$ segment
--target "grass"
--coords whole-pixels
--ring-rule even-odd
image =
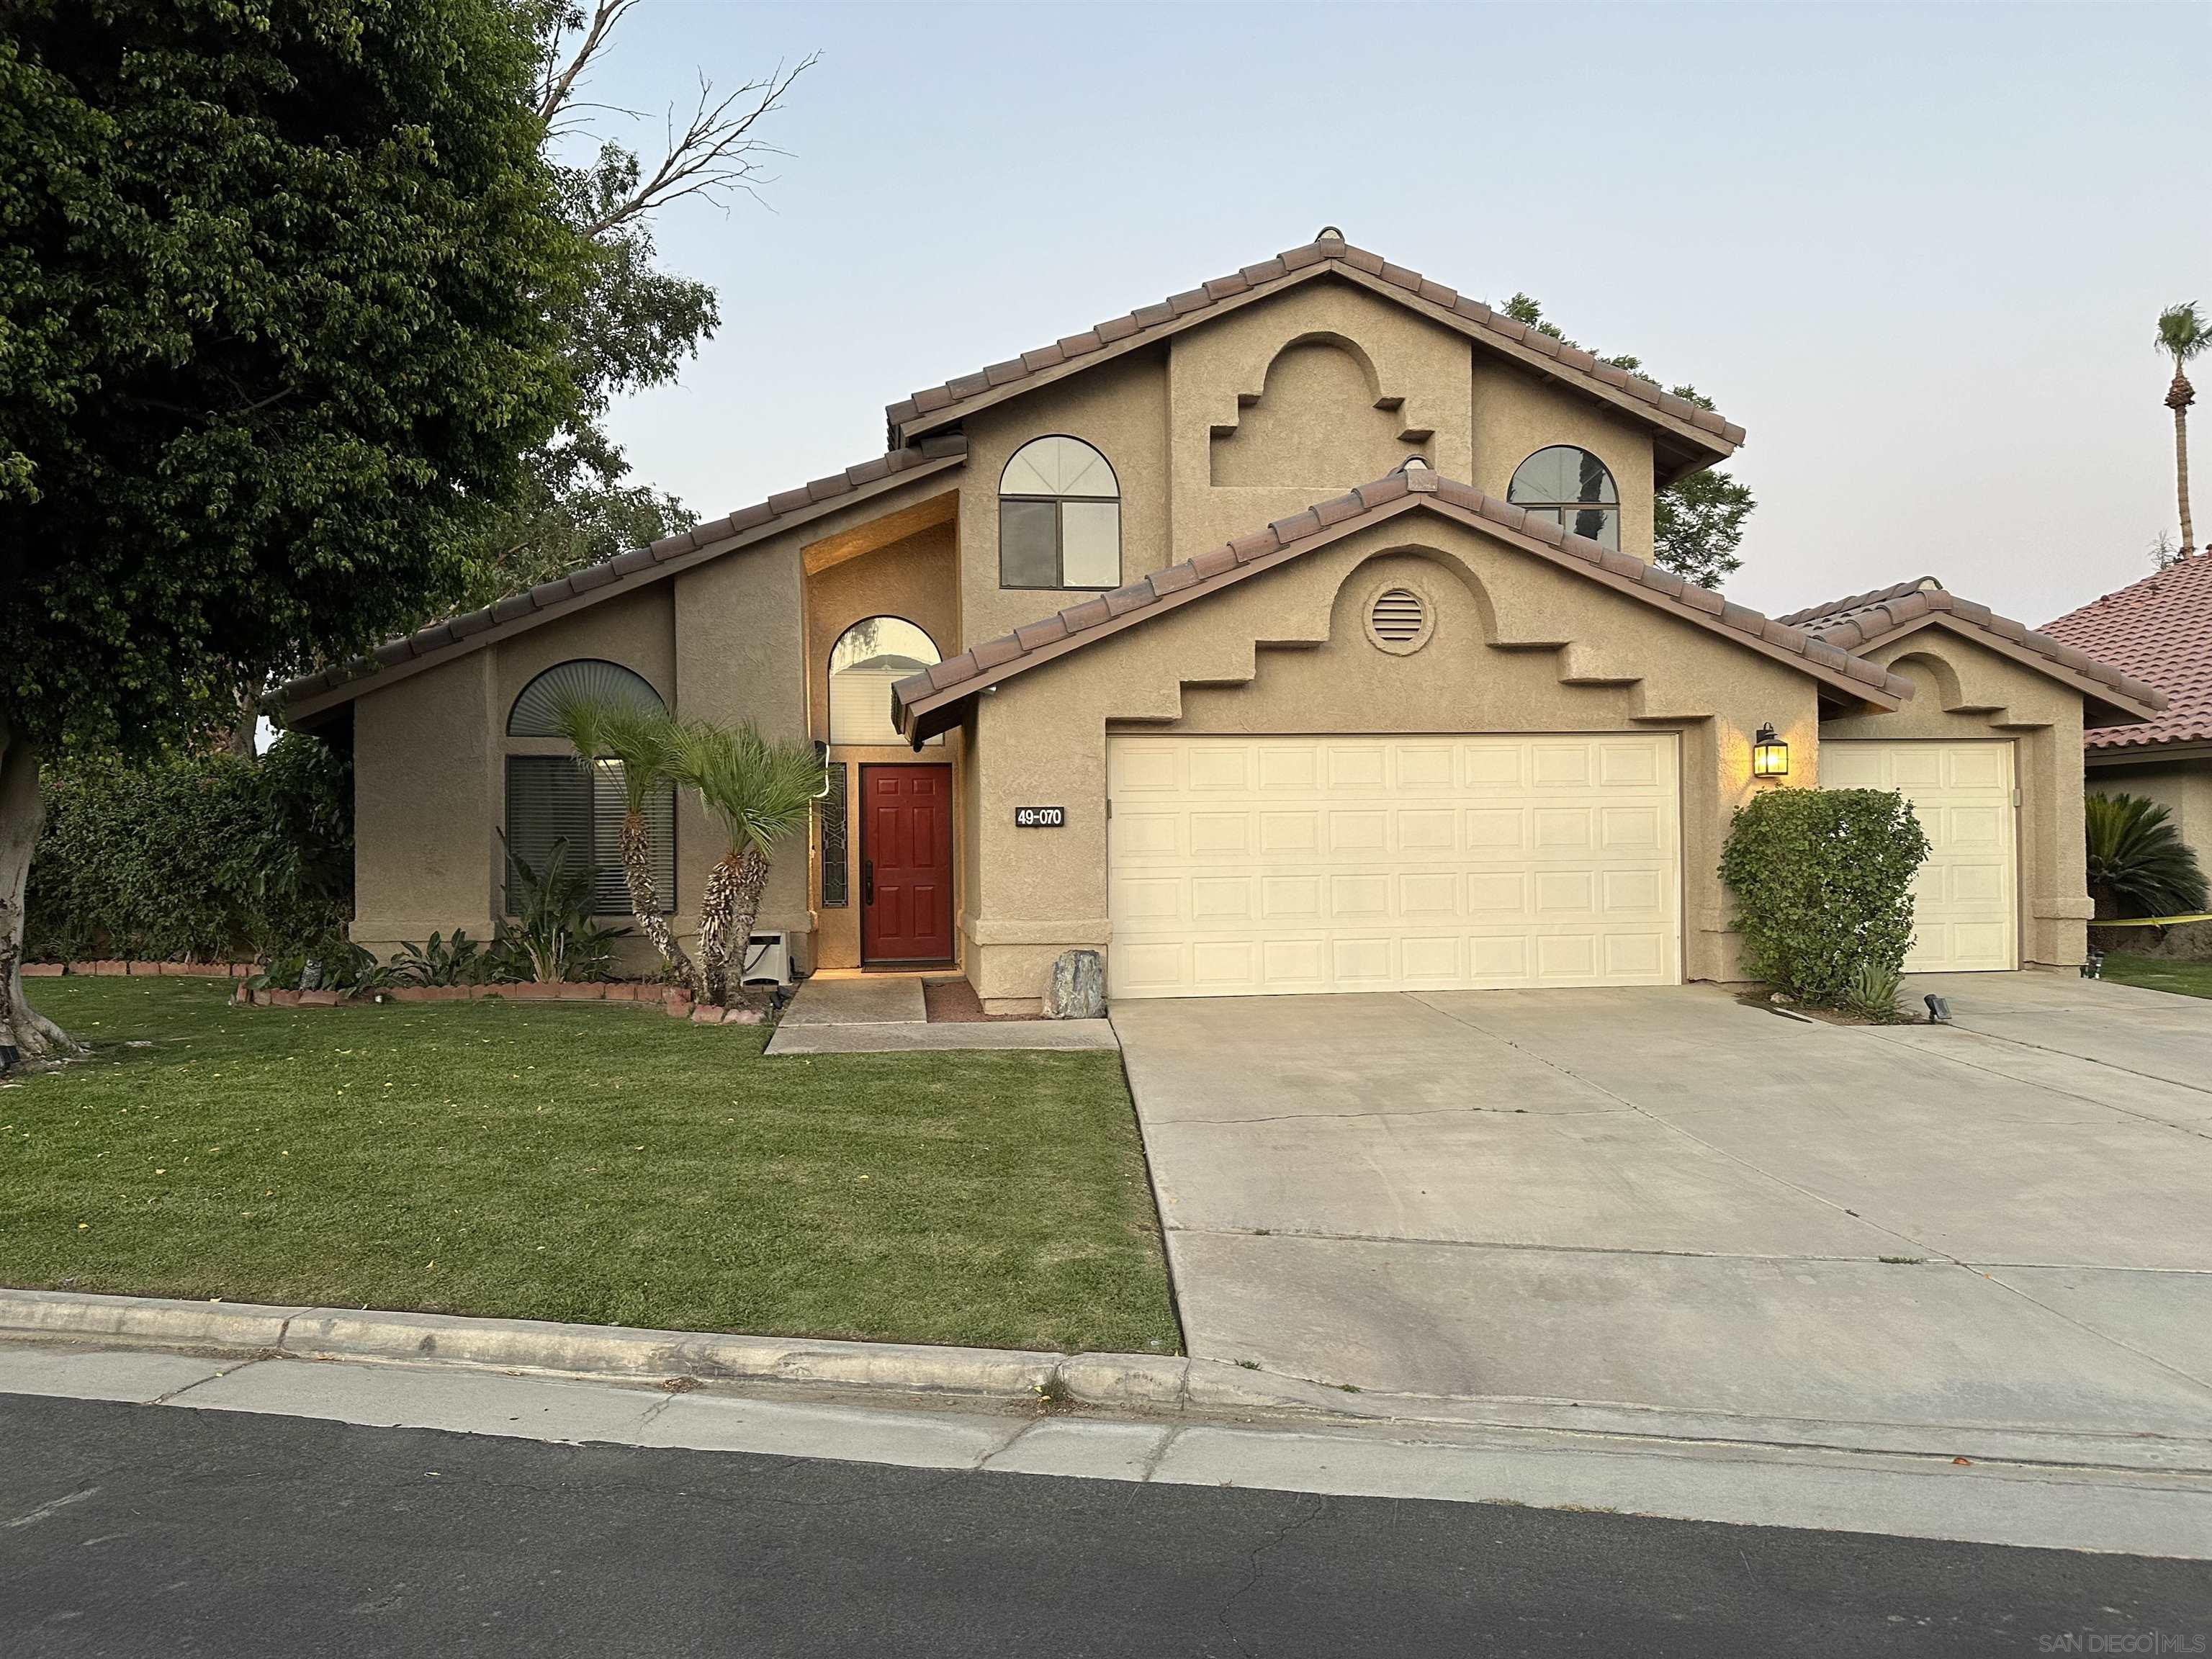
[[[1114,1053],[975,1053],[763,1059],[761,1030],[693,1027],[642,1008],[491,1002],[307,1010],[238,1009],[209,981],[73,978],[31,987],[41,1009],[95,1048],[93,1060],[0,1086],[0,1282],[23,1287],[465,1313],[667,1328],[1073,1350],[1174,1351],[1178,1339],[1133,1111]]]
[[[2212,998],[2212,961],[2170,960],[2116,953],[2106,956],[2102,971],[2106,978],[2136,986],[2196,997]]]

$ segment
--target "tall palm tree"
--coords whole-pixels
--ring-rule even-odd
[[[732,727],[691,721],[676,728],[672,744],[671,775],[691,790],[726,832],[730,848],[711,870],[702,901],[696,977],[700,1000],[717,1004],[726,998],[728,959],[733,939],[739,954],[738,975],[767,880],[774,844],[804,827],[825,783],[825,768],[811,744],[770,743],[749,721]]]
[[[2201,316],[2195,301],[2169,307],[2159,315],[2157,348],[2172,356],[2176,373],[2164,401],[2174,416],[2177,479],[2181,538],[2180,555],[2185,557],[2195,550],[2190,502],[2185,412],[2194,399],[2194,391],[2184,371],[2186,363],[2212,346],[2212,326]]]
[[[594,777],[597,763],[608,758],[621,763],[626,810],[619,836],[620,858],[635,922],[654,947],[668,971],[679,977],[690,976],[692,963],[675,939],[661,907],[653,872],[651,838],[645,807],[656,789],[670,781],[675,724],[665,713],[627,701],[570,695],[556,698],[553,708],[554,727],[571,744],[587,777]]]

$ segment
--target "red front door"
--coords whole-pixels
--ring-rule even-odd
[[[953,959],[951,768],[945,765],[861,765],[861,939],[863,963],[945,962]]]

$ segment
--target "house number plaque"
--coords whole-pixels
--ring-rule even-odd
[[[1066,820],[1065,808],[1058,805],[1016,806],[1013,812],[1013,822],[1017,828],[1029,829],[1064,827]]]

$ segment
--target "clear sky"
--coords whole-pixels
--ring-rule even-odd
[[[625,402],[613,421],[636,473],[712,516],[882,452],[884,404],[1308,240],[1320,226],[1485,300],[1528,291],[1585,347],[1638,354],[1660,379],[1692,381],[1751,434],[1733,468],[1759,495],[1732,595],[1771,611],[1923,574],[2033,623],[2148,572],[2152,538],[2175,526],[2171,421],[2152,332],[2162,305],[2212,294],[2212,5],[1424,5],[738,4],[733,0],[649,0],[630,20],[592,95],[656,116],[629,136],[643,145],[701,68],[726,83],[818,50],[769,135],[787,152],[763,205],[679,206],[660,227],[664,262],[720,288],[724,325],[681,382]],[[2197,510],[2199,541],[2212,525],[2212,370],[2206,371]]]

